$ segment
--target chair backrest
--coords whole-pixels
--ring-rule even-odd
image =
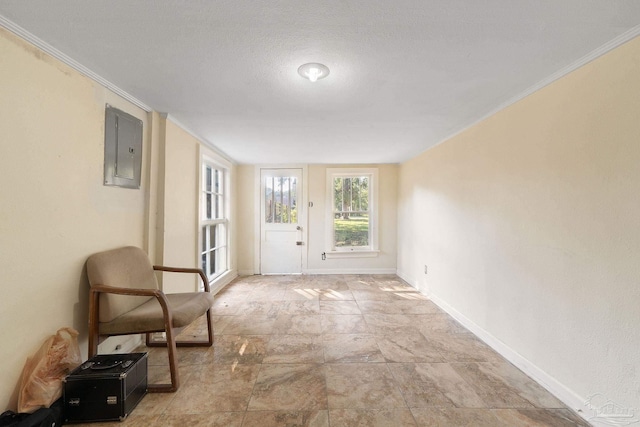
[[[123,288],[133,288],[158,289],[158,283],[151,263],[146,253],[140,248],[128,246],[94,254],[87,259],[87,273],[90,285],[102,285]],[[99,322],[108,322],[148,301],[151,297],[139,297],[108,294],[103,293],[100,297],[99,308]]]

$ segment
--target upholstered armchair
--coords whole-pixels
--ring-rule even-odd
[[[87,272],[90,285],[89,310],[89,358],[96,354],[99,341],[109,336],[145,333],[147,346],[167,346],[168,352],[171,384],[149,384],[149,392],[173,392],[179,388],[179,377],[176,346],[211,346],[213,342],[213,333],[211,323],[211,308],[213,300],[206,274],[199,268],[177,268],[152,265],[147,255],[142,249],[130,246],[111,250],[92,255],[87,262]],[[195,292],[166,294],[159,289],[155,271],[199,274],[204,286],[204,292]],[[182,328],[187,326],[203,315],[207,315],[208,341],[176,341],[176,333]],[[166,332],[166,341],[158,342],[152,340],[152,333]]]

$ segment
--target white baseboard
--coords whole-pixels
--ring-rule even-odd
[[[210,284],[211,288],[210,290],[212,294],[216,294],[235,279],[238,277],[238,272],[235,270],[230,270],[221,276],[217,278],[214,282]]]
[[[391,268],[389,269],[303,269],[301,274],[308,275],[316,275],[339,274],[396,274],[396,270]],[[240,270],[238,273],[239,276],[249,276],[259,274],[254,272],[253,270]]]
[[[430,299],[433,302],[506,359],[538,383],[588,422],[591,412],[585,403],[587,399],[580,396],[511,348],[452,307],[445,301],[434,295],[427,295]]]
[[[410,284],[414,287],[416,287],[415,284],[416,283],[413,277],[401,270],[397,270],[396,273],[396,275],[409,284]]]
[[[98,354],[120,354],[131,353],[143,343],[143,334],[135,334],[133,335],[112,336],[106,339],[98,346]]]
[[[255,270],[239,270],[238,273],[239,276],[251,276],[256,274],[258,274],[253,271]]]
[[[366,268],[361,269],[306,269],[301,273],[308,275],[316,275],[339,274],[384,274],[386,275],[391,274],[396,274],[396,269],[392,268],[376,269]]]

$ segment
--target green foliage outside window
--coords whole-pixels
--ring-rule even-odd
[[[365,176],[346,176],[335,178],[333,182],[334,208],[334,243],[336,247],[347,247],[351,246],[360,247],[369,245],[369,177]]]

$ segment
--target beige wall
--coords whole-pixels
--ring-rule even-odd
[[[308,165],[307,170],[308,199],[304,204],[307,210],[308,218],[306,241],[307,261],[306,269],[303,265],[303,272],[311,274],[340,273],[394,273],[396,268],[397,206],[396,194],[397,190],[398,165],[339,165],[339,167],[378,167],[379,191],[379,256],[370,258],[328,259],[323,261],[320,255],[328,250],[325,246],[326,214],[326,169],[331,165]],[[255,240],[260,238],[259,225],[256,218],[258,200],[256,194],[256,166],[250,165],[238,166],[238,190],[237,194],[238,206],[238,269],[241,274],[258,274],[256,251],[260,252]],[[313,202],[313,207],[307,207],[309,201]]]
[[[313,207],[308,208],[308,258],[307,269],[309,273],[323,273],[327,272],[346,273],[395,273],[397,258],[396,254],[397,226],[397,185],[398,165],[310,165],[308,169],[308,183],[309,201],[313,202]],[[355,167],[378,168],[378,244],[380,252],[377,257],[369,258],[334,258],[323,260],[321,254],[329,250],[326,246],[326,235],[327,229],[330,225],[327,220],[326,191],[327,180],[326,175],[327,168],[336,167],[344,168]]]
[[[640,38],[637,38],[438,146],[403,164],[400,170],[398,272],[517,362],[577,409],[596,392],[628,408],[637,408],[640,400],[640,226]],[[425,263],[429,268],[427,276],[423,271]]]
[[[173,123],[170,119],[164,119],[165,128],[164,183],[164,219],[162,231],[164,244],[162,265],[185,267],[198,267],[198,210],[199,148],[200,142],[191,135]],[[189,274],[163,273],[162,289],[167,293],[178,292],[192,292],[197,290],[198,282],[197,276]]]
[[[0,408],[13,407],[20,373],[27,357],[35,351],[45,339],[61,327],[72,326],[81,332],[81,350],[86,354],[88,284],[83,271],[86,257],[92,253],[122,245],[137,245],[146,248],[146,206],[149,183],[148,164],[149,146],[147,114],[98,85],[0,28],[0,264],[2,297],[0,301],[0,379]],[[136,190],[103,186],[104,114],[105,102],[124,110],[143,120],[145,132],[143,154],[142,189]]]
[[[4,362],[0,365],[0,407],[15,409],[19,376],[26,359],[37,350],[43,341],[61,327],[71,326],[80,332],[80,347],[85,358],[87,353],[88,287],[84,265],[88,256],[99,251],[125,245],[135,245],[145,249],[154,263],[177,266],[198,266],[198,184],[200,153],[209,151],[199,140],[166,117],[155,112],[147,113],[8,32],[0,28],[0,262],[2,298],[0,302],[0,343],[0,356]],[[103,186],[104,110],[106,102],[139,118],[144,124],[142,183],[139,190]],[[169,292],[194,290],[197,276],[166,273],[162,287]],[[99,346],[100,353],[115,352],[117,345],[122,345],[121,351],[137,342],[135,337],[112,337]],[[231,254],[231,272],[211,285],[216,290],[234,277],[235,254]],[[235,222],[235,202],[231,202],[231,223]],[[230,248],[234,248],[236,236],[232,230]],[[235,166],[231,165],[231,182],[233,187]]]
[[[254,270],[255,245],[256,233],[260,232],[256,228],[256,221],[255,214],[257,207],[255,201],[256,197],[255,188],[255,167],[252,165],[239,165],[237,168],[237,191],[234,193],[237,204],[237,251],[237,264],[239,274],[246,275],[257,274],[258,270]]]

